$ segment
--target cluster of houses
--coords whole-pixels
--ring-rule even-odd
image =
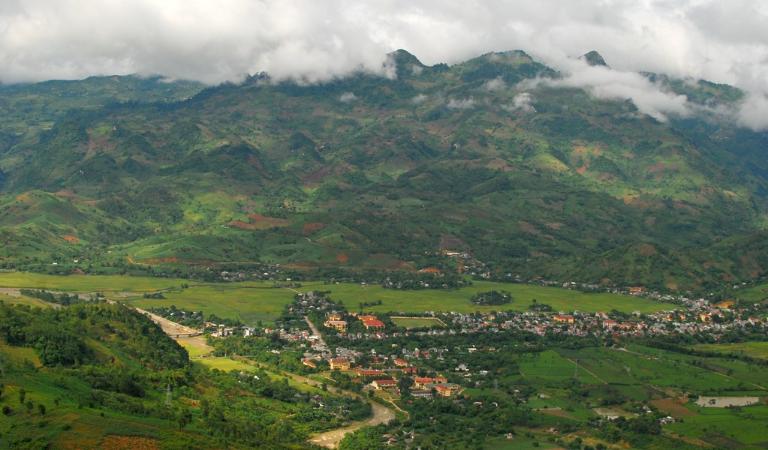
[[[732,331],[765,332],[768,328],[768,318],[754,307],[740,307],[731,299],[712,304],[704,300],[688,300],[684,309],[646,314],[637,312],[630,314],[599,312],[595,313],[573,312],[568,314],[537,311],[481,313],[428,313],[444,322],[448,327],[414,331],[385,331],[381,322],[373,316],[361,315],[356,317],[369,325],[365,328],[376,333],[348,333],[343,336],[350,340],[407,336],[447,335],[496,332],[507,330],[528,332],[541,336],[557,334],[575,336],[617,336],[640,337],[686,334],[690,335],[707,334],[716,339],[720,336]],[[339,330],[335,316],[330,315],[325,325]]]
[[[575,336],[626,336],[641,337],[683,334],[691,335],[706,334],[715,338],[732,331],[765,332],[768,328],[768,319],[743,309],[735,308],[731,301],[713,305],[707,304],[698,309],[679,310],[646,314],[635,313],[628,315],[606,313],[602,312],[592,313],[551,314],[536,312],[504,312],[492,314],[452,314],[442,320],[450,320],[453,331],[460,333],[496,332],[502,330],[526,331],[541,336],[556,334]]]
[[[449,383],[447,378],[443,376],[426,377],[418,375],[418,369],[407,360],[400,357],[388,357],[374,356],[371,361],[371,367],[354,367],[354,361],[347,357],[336,356],[328,360],[330,369],[344,372],[351,376],[354,382],[365,384],[367,389],[377,391],[383,391],[395,396],[402,395],[400,381],[407,378],[411,381],[409,391],[410,396],[416,398],[451,397],[461,392],[461,386],[455,383]],[[311,359],[305,358],[302,363],[311,367],[317,367]]]
[[[333,311],[327,314],[324,324],[325,327],[334,329],[338,332],[342,334],[346,333],[349,325],[348,321],[343,319],[345,316],[338,312]],[[355,318],[361,322],[366,331],[377,332],[381,331],[385,329],[385,324],[377,317],[373,315],[359,315],[355,313],[350,313],[349,317]]]

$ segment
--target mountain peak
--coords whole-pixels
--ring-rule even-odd
[[[595,50],[593,50],[583,55],[578,59],[584,60],[588,65],[593,66],[600,66],[609,67],[608,65],[600,53]]]
[[[398,49],[388,55],[399,65],[405,65],[410,64],[422,67],[424,67],[423,63],[413,54],[403,49]]]
[[[397,77],[400,79],[419,75],[426,66],[414,55],[407,51],[402,49],[399,49],[388,54],[388,60],[395,63]]]

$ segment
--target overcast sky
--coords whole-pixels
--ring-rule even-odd
[[[380,72],[386,53],[398,48],[408,49],[426,63],[456,62],[491,51],[522,49],[550,65],[572,74],[566,83],[591,89],[597,96],[630,98],[645,112],[662,119],[669,113],[687,113],[686,99],[648,90],[654,88],[630,72],[644,70],[733,84],[750,93],[738,114],[743,124],[759,129],[768,127],[768,0],[475,0],[18,0],[0,0],[0,81],[7,83],[51,79],[74,79],[92,75],[140,73],[199,80],[209,83],[240,79],[246,74],[266,71],[276,78],[297,78],[314,83],[361,68]],[[596,48],[615,70],[585,69],[568,59]]]

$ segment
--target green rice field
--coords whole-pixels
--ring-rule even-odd
[[[59,276],[12,272],[0,273],[0,288],[32,288],[84,292],[103,292],[110,298],[144,308],[174,305],[181,309],[198,310],[225,318],[238,319],[249,325],[255,325],[260,321],[268,323],[279,317],[286,305],[291,302],[296,292],[290,289],[273,288],[273,282],[203,283],[178,279],[119,276]],[[455,290],[414,290],[410,291],[385,289],[377,285],[365,285],[349,283],[329,284],[322,282],[306,282],[296,291],[326,290],[331,292],[332,299],[341,302],[351,310],[357,310],[360,302],[371,303],[381,299],[381,305],[366,307],[366,311],[381,313],[421,313],[426,311],[447,312],[488,312],[496,310],[525,311],[534,300],[552,306],[555,311],[569,311],[576,310],[590,312],[617,310],[627,312],[637,311],[647,313],[662,310],[675,309],[673,305],[636,297],[605,293],[584,293],[566,289],[528,285],[479,281],[468,287]],[[511,304],[500,306],[478,306],[470,302],[471,295],[491,290],[507,290],[514,298]],[[165,299],[145,299],[142,293],[164,290]],[[189,288],[181,289],[181,284],[188,284]]]
[[[320,282],[305,283],[299,290],[303,291],[316,290],[329,290],[333,299],[343,302],[347,307],[354,310],[360,302],[370,303],[376,300],[381,300],[382,304],[365,308],[373,312],[401,312],[446,311],[464,312],[510,310],[521,311],[526,310],[534,299],[539,303],[544,303],[553,307],[555,311],[570,311],[577,310],[587,312],[609,311],[615,309],[626,312],[638,311],[645,313],[674,309],[675,305],[657,302],[637,297],[606,293],[585,293],[567,289],[520,284],[477,281],[471,286],[455,290],[414,290],[410,291],[387,289],[377,285],[362,286],[358,284],[343,283],[330,285]],[[500,306],[480,306],[472,304],[470,300],[471,295],[491,290],[505,290],[511,293],[513,297],[512,303]]]

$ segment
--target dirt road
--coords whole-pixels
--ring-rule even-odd
[[[394,409],[382,405],[372,401],[359,394],[353,392],[340,389],[329,385],[327,388],[329,392],[339,395],[356,398],[368,402],[372,408],[372,417],[366,420],[358,421],[352,423],[344,427],[316,434],[308,440],[313,444],[328,448],[336,448],[346,435],[366,426],[374,426],[388,423],[396,417]],[[295,382],[319,388],[323,383],[304,376],[289,372],[282,372],[282,374],[290,378]],[[255,366],[262,367],[267,370],[273,370],[256,361],[245,358],[244,359]]]
[[[147,316],[161,327],[164,332],[173,338],[180,337],[184,335],[191,336],[201,335],[203,331],[186,326],[177,323],[169,320],[158,315],[139,308],[133,308],[138,312]]]
[[[329,431],[314,436],[309,440],[313,444],[328,448],[336,448],[344,437],[349,433],[351,433],[365,426],[374,426],[387,423],[395,418],[394,411],[375,402],[371,402],[373,416],[367,420],[363,421],[355,422],[345,427]]]

